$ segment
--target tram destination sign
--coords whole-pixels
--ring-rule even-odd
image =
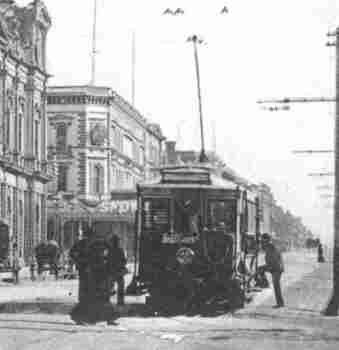
[[[164,233],[162,236],[162,243],[169,244],[180,244],[178,243],[185,244],[193,244],[200,239],[199,238],[198,236],[187,236],[180,234],[176,233],[174,234]]]
[[[206,184],[210,184],[210,178],[209,173],[187,172],[164,172],[166,173],[162,173],[162,183],[189,183]]]

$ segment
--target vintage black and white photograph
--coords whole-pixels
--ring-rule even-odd
[[[339,1],[333,0],[0,0],[0,350],[242,350],[339,349]]]

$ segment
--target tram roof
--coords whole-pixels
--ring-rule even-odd
[[[191,188],[226,189],[234,190],[238,188],[241,189],[248,189],[243,184],[223,178],[221,172],[211,165],[207,164],[202,165],[192,164],[187,164],[185,165],[174,165],[164,166],[157,169],[160,175],[152,181],[150,181],[140,184],[140,188]]]

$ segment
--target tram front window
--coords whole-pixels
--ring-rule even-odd
[[[234,233],[236,230],[236,202],[233,200],[210,200],[209,203],[208,219],[209,227],[213,229],[214,228],[223,227],[226,233]]]
[[[143,227],[148,231],[153,231],[161,233],[169,231],[169,199],[165,198],[153,198],[144,201],[143,206]]]
[[[198,205],[197,203],[191,200],[187,200],[183,201],[175,200],[175,232],[179,232],[185,235],[194,235],[199,233],[199,222],[200,218],[199,214]]]

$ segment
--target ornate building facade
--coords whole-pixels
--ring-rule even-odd
[[[56,156],[58,173],[57,180],[49,185],[49,193],[63,193],[64,197],[70,198],[75,197],[86,204],[96,203],[105,201],[107,206],[119,212],[132,212],[135,207],[135,194],[136,184],[152,177],[152,168],[159,166],[161,159],[163,136],[159,126],[148,121],[133,107],[113,90],[107,87],[89,86],[48,87],[48,121],[49,125],[48,140],[50,153]],[[51,217],[54,218],[53,209],[55,205],[51,204]]]
[[[51,25],[51,19],[44,4],[40,1],[36,0],[24,7],[18,7],[13,0],[1,0],[0,5],[0,134],[0,262],[11,261],[13,245],[17,244],[20,254],[27,259],[36,243],[45,238],[47,229],[46,213],[47,183],[52,178],[47,159],[47,150],[46,89],[48,77],[46,70],[46,40],[48,31]]]

